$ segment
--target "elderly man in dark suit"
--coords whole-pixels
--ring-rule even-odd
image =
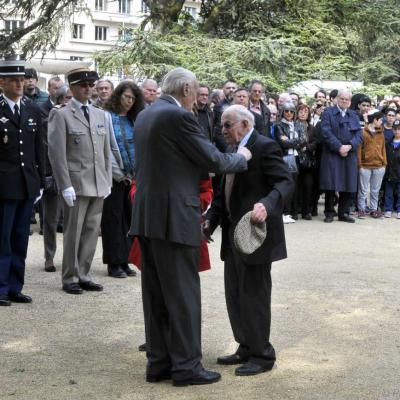
[[[178,68],[169,72],[164,78],[162,88],[163,96],[150,107],[140,113],[135,124],[136,144],[136,174],[137,190],[133,206],[132,223],[130,234],[139,237],[143,264],[142,275],[142,290],[148,363],[145,378],[150,383],[172,378],[174,386],[181,386],[212,383],[221,379],[218,373],[205,370],[201,363],[201,315],[200,284],[198,270],[201,236],[200,221],[201,217],[199,191],[199,182],[204,171],[221,172],[247,170],[247,160],[252,156],[246,148],[239,149],[240,154],[222,154],[207,139],[191,112],[195,101],[198,85],[194,74],[182,68]]]
[[[235,340],[240,345],[234,354],[218,358],[217,362],[224,365],[243,364],[235,370],[236,375],[254,375],[270,370],[275,363],[275,351],[269,340],[271,317],[271,263],[287,257],[282,215],[283,204],[293,189],[293,183],[283,159],[279,145],[274,141],[259,134],[253,129],[254,117],[250,111],[239,105],[233,105],[225,110],[222,116],[223,133],[232,146],[245,146],[252,152],[252,158],[248,165],[248,171],[234,174],[227,174],[223,180],[222,190],[214,200],[206,218],[203,228],[204,235],[209,236],[220,223],[222,230],[221,258],[225,263],[225,293],[228,313]],[[267,237],[263,244],[252,254],[244,255],[235,248],[233,237],[234,230],[239,220],[251,210],[251,222],[255,224],[266,222],[267,230]]]
[[[325,217],[324,222],[331,223],[333,220],[335,212],[334,207],[334,200],[335,192],[339,192],[338,217],[339,221],[354,223],[355,221],[349,214],[349,210],[351,202],[351,196],[357,192],[358,167],[357,162],[357,148],[362,141],[362,131],[358,116],[354,111],[349,109],[351,102],[351,92],[347,90],[342,90],[337,93],[338,104],[325,110],[321,117],[322,152],[321,156],[320,179],[320,189],[325,191]]]
[[[39,107],[31,102],[26,103],[22,100],[25,69],[25,62],[17,57],[14,57],[0,61],[0,85],[4,91],[0,98],[0,306],[10,306],[11,302],[28,303],[32,301],[31,297],[22,293],[29,235],[30,218],[35,198],[39,197],[40,189],[44,187],[44,165],[42,138],[42,124]]]

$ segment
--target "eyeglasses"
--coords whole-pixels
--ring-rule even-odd
[[[133,101],[134,102],[136,98],[135,96],[125,95],[127,94],[122,94],[123,97],[127,100]]]
[[[86,88],[88,87],[93,88],[95,86],[94,82],[82,82],[78,84],[80,85],[79,86],[82,88]]]
[[[293,113],[294,115],[294,110],[284,110],[284,112],[289,113]]]
[[[230,129],[235,125],[241,121],[238,121],[234,123],[228,122],[223,123],[222,127],[226,129]]]

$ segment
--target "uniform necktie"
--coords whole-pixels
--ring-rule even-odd
[[[83,105],[82,107],[83,113],[90,127],[90,121],[89,116],[88,107]]]
[[[17,104],[15,104],[14,107],[14,115],[16,119],[18,122],[19,124],[20,120],[20,115],[19,108]]]

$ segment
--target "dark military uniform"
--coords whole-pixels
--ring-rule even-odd
[[[20,102],[20,119],[16,116],[4,97],[0,95],[0,297],[21,293],[24,282],[25,263],[29,234],[30,217],[34,201],[39,195],[44,183],[43,165],[42,128],[40,109],[32,103]]]

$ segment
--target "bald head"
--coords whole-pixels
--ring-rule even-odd
[[[232,105],[225,110],[222,115],[221,120],[222,127],[222,131],[225,137],[230,144],[239,144],[242,139],[253,129],[254,125],[254,117],[252,113],[245,107],[241,105]]]

